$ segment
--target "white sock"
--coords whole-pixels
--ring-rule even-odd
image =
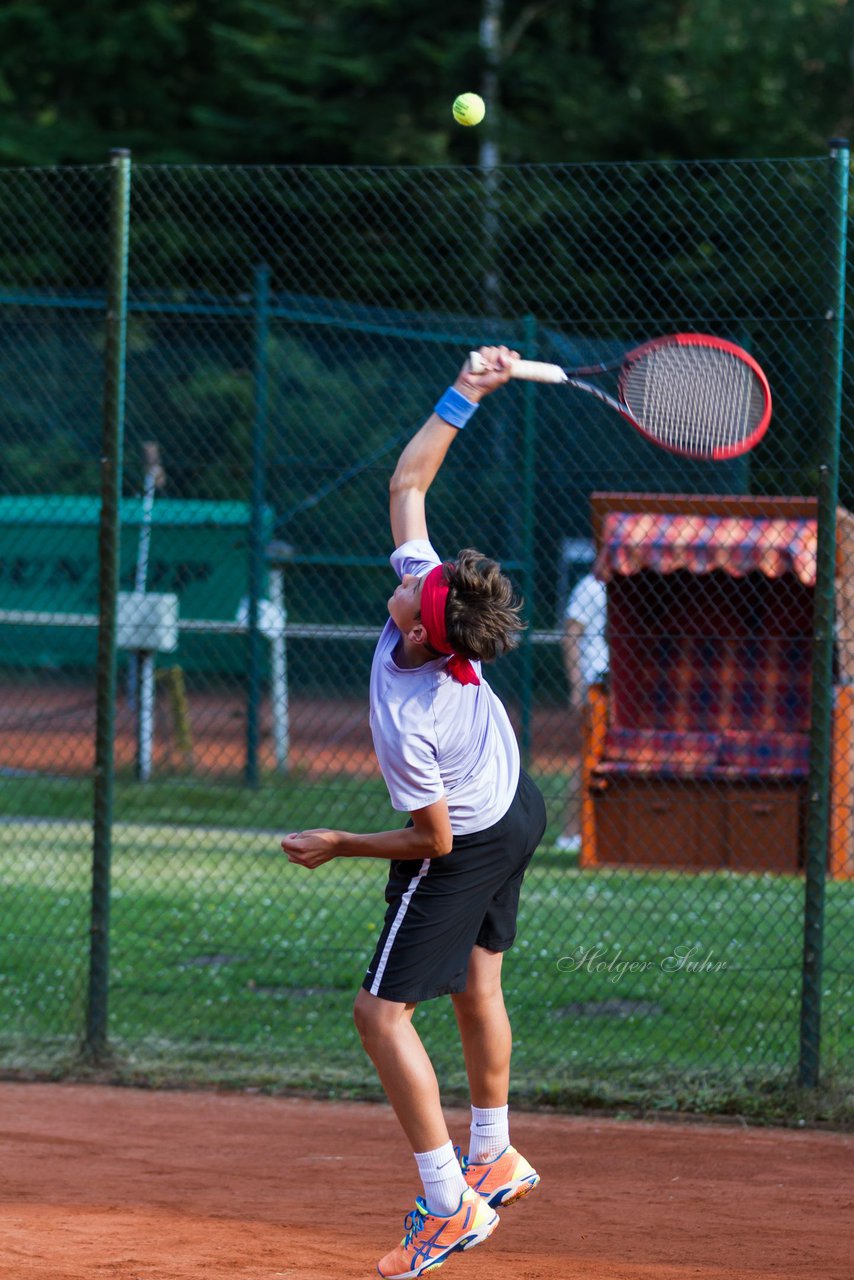
[[[508,1105],[496,1108],[483,1109],[471,1106],[471,1116],[469,1161],[475,1163],[484,1163],[494,1159],[509,1145]]]
[[[459,1206],[461,1197],[467,1186],[452,1144],[449,1140],[445,1145],[437,1149],[422,1153],[415,1153],[415,1157],[424,1188],[424,1197],[430,1212],[442,1216],[448,1216],[455,1212]]]

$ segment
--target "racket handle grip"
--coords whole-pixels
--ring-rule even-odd
[[[546,383],[563,383],[567,381],[567,375],[561,367],[550,363],[521,359],[513,362],[510,375],[514,379],[526,380]],[[478,352],[471,352],[469,356],[469,363],[472,373],[480,373],[484,371],[485,366],[482,358]]]

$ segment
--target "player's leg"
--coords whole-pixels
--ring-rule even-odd
[[[472,1104],[481,1109],[492,1109],[506,1106],[508,1099],[512,1042],[511,1027],[505,1006],[501,982],[503,952],[494,952],[477,945],[472,949],[465,991],[453,995],[452,999],[460,1035],[470,1090]]]
[[[378,1264],[381,1276],[407,1279],[441,1263],[453,1250],[467,1249],[487,1238],[497,1224],[491,1186],[485,1196],[464,1180],[462,1193],[450,1209],[460,1184],[453,1185],[454,1173],[462,1177],[441,1114],[436,1076],[410,1020],[416,1002],[463,991],[475,944],[497,954],[513,943],[518,886],[545,825],[545,807],[535,786],[524,776],[507,816],[486,831],[456,837],[450,855],[425,862],[417,869],[402,863],[391,863],[386,893],[387,908],[384,925],[356,1003],[356,1020],[366,1048],[413,1148],[425,1189],[425,1198],[417,1201],[402,1242]],[[509,1183],[501,1165],[502,1181],[495,1194],[502,1199],[514,1198],[519,1179]],[[499,1069],[506,1095],[506,1061]],[[489,1023],[489,1017],[479,1012],[478,1021]],[[432,1149],[420,1144],[441,1143]]]
[[[476,945],[472,950],[466,990],[452,997],[463,1049],[472,1102],[469,1152],[463,1161],[465,1181],[494,1207],[511,1204],[538,1186],[539,1177],[531,1165],[510,1143],[508,1105],[512,1033],[504,1002],[501,980],[503,954]]]
[[[415,1004],[398,1002],[378,997],[361,988],[355,1002],[354,1017],[364,1048],[374,1065],[385,1093],[414,1152],[423,1152],[437,1148],[450,1141],[441,1106],[438,1082],[431,1062],[412,1022]]]
[[[396,862],[391,863],[386,891],[387,908],[383,928],[353,1011],[365,1049],[375,1065],[385,1091],[411,1145],[424,1188],[425,1201],[435,1215],[448,1215],[457,1208],[466,1189],[442,1113],[438,1084],[433,1067],[411,1020],[416,1003],[462,987],[479,918],[469,909],[467,896],[454,890],[456,881],[443,858],[432,863],[427,859],[418,867]],[[460,928],[468,920],[468,933]]]
[[[494,850],[495,864],[506,866],[504,879],[497,884],[482,921],[469,960],[466,990],[453,996],[471,1090],[472,1112],[469,1153],[463,1165],[466,1182],[494,1206],[509,1204],[531,1191],[540,1181],[535,1169],[512,1146],[509,1139],[508,1100],[512,1036],[501,985],[503,954],[514,942],[520,891],[525,871],[545,829],[546,816],[543,798],[529,777],[523,773],[518,790]]]
[[[385,1092],[411,1144],[424,1186],[424,1197],[407,1217],[405,1237],[377,1264],[380,1276],[407,1280],[441,1264],[452,1252],[468,1249],[488,1238],[499,1221],[491,1206],[466,1184],[449,1138],[440,1103],[438,1084],[432,1064],[411,1021],[415,1005],[376,997],[362,987],[355,1002],[354,1017],[365,1049],[375,1066]]]

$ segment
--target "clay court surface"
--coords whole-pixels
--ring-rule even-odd
[[[154,1092],[87,1085],[0,1083],[0,1277],[4,1280],[350,1280],[375,1275],[375,1262],[402,1235],[402,1219],[417,1191],[414,1165],[391,1113],[385,1106],[235,1094]],[[854,1137],[835,1133],[582,1118],[516,1112],[513,1137],[537,1165],[544,1181],[535,1194],[506,1211],[491,1241],[446,1263],[442,1277],[478,1280],[850,1280],[854,1270]],[[468,1113],[449,1112],[455,1141],[467,1131]]]
[[[56,685],[0,687],[0,767],[51,774],[88,776],[94,766],[95,734],[95,683],[88,687]],[[153,758],[155,775],[192,772],[199,778],[227,775],[242,777],[246,751],[246,698],[231,692],[191,693],[186,707],[192,752],[185,756],[178,743],[165,689],[157,688]],[[313,777],[334,773],[380,777],[370,735],[367,699],[294,699],[290,702],[290,767]],[[548,772],[565,769],[580,743],[573,739],[569,715],[563,707],[536,708],[531,728],[534,767]],[[128,768],[135,759],[135,719],[121,698],[116,707],[115,757],[118,768]],[[276,765],[269,700],[265,698],[260,709],[259,764],[265,770]]]

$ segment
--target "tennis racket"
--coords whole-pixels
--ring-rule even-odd
[[[647,439],[674,453],[707,461],[736,457],[755,447],[770,423],[772,407],[770,387],[763,371],[750,354],[729,341],[706,335],[682,333],[650,340],[610,363],[567,369],[554,364],[524,360],[514,362],[512,378],[565,385],[591,394],[616,411]],[[582,379],[608,373],[617,373],[616,396]],[[474,373],[484,370],[482,358],[474,351],[469,358]]]

